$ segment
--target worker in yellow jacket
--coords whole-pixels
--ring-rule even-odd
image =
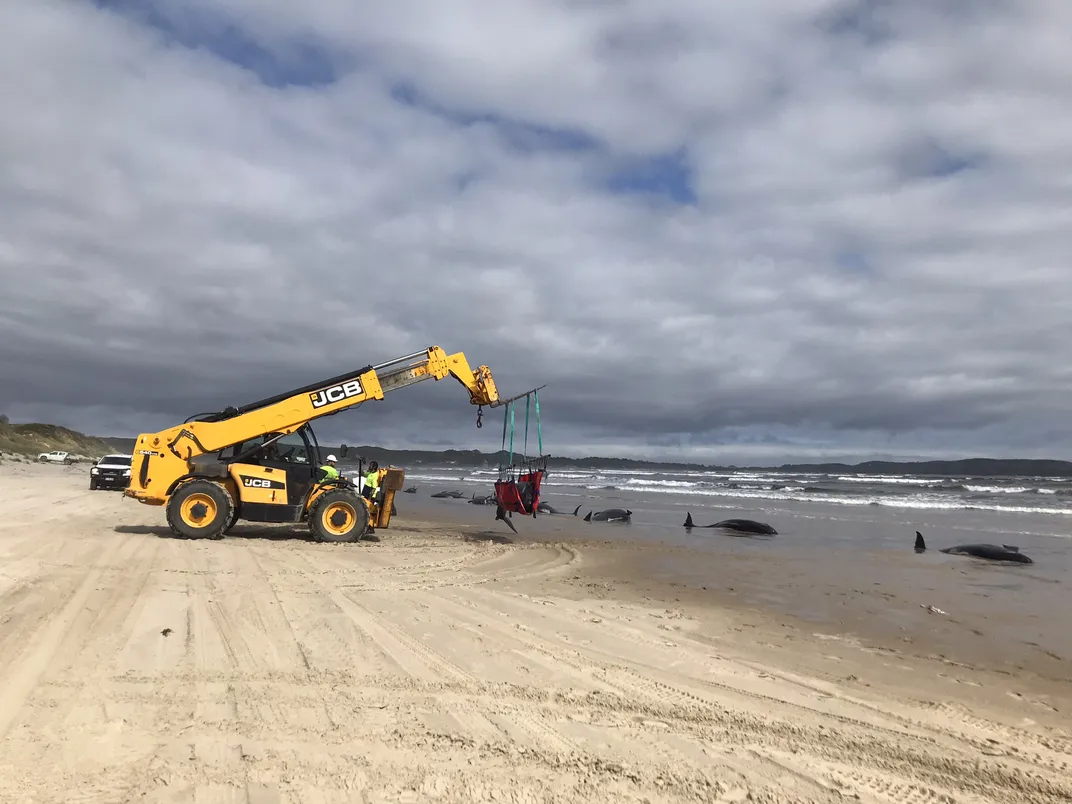
[[[362,495],[366,498],[373,501],[378,501],[382,480],[386,473],[386,470],[381,470],[377,461],[371,461],[364,476],[364,484],[362,490]]]

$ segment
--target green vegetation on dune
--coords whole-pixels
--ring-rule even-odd
[[[58,425],[39,423],[12,424],[0,417],[0,452],[12,453],[35,458],[39,453],[57,450],[67,451],[74,456],[83,456],[89,458],[96,458],[114,451],[114,447],[101,438],[92,437]]]

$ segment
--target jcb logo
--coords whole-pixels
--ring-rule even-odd
[[[354,397],[364,393],[358,378],[309,394],[313,409],[318,409],[330,404]]]
[[[272,488],[272,481],[266,479],[256,478],[244,478],[244,484],[246,487],[259,488]]]

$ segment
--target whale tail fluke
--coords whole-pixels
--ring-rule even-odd
[[[591,522],[592,520],[592,512],[590,512],[582,519],[587,522]]]
[[[579,504],[575,509],[573,513],[574,516],[577,516],[580,508],[583,506]]]
[[[690,528],[694,527],[694,523],[691,516],[691,512],[689,512],[684,523],[684,528]]]
[[[513,524],[506,516],[506,511],[500,503],[497,508],[495,519],[496,521],[501,520],[516,534],[518,533],[515,526]]]
[[[924,538],[921,533],[917,529],[914,548],[916,552],[922,552],[926,550],[926,546]]]

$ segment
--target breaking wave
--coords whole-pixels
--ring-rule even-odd
[[[562,470],[549,470],[543,486],[582,491],[619,491],[642,495],[647,494],[788,501],[850,506],[873,505],[913,509],[971,509],[1021,513],[1040,513],[1072,515],[1072,508],[1062,506],[1072,494],[1072,478],[929,477],[906,475],[862,475],[766,472],[749,470],[715,472],[569,468]],[[421,466],[407,471],[407,482],[441,485],[443,489],[463,488],[468,491],[491,486],[498,474],[494,468],[469,469]]]

